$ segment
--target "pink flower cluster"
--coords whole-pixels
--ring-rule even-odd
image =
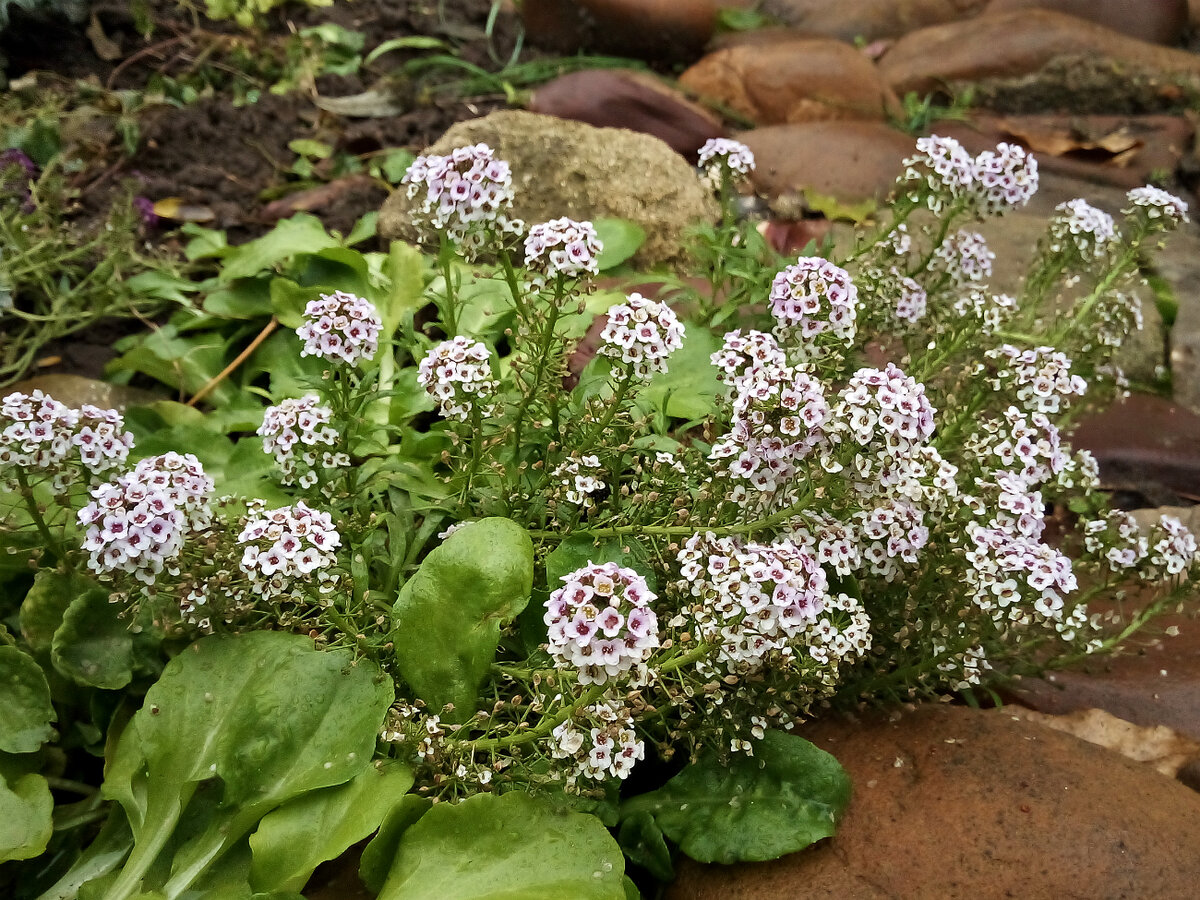
[[[601,343],[598,353],[630,366],[634,375],[645,378],[667,371],[667,358],[682,346],[684,329],[673,310],[665,304],[645,297],[638,293],[627,295],[626,303],[611,306],[607,314],[607,323],[600,336]]]
[[[822,429],[830,415],[820,381],[805,372],[789,366],[755,366],[734,380],[733,414],[730,432],[713,446],[710,459],[730,459],[729,472],[736,478],[747,480],[759,491],[770,492],[789,482],[796,471],[796,463],[810,453],[823,439]]]
[[[999,461],[999,467],[1026,484],[1034,487],[1048,483],[1073,467],[1071,457],[1063,446],[1058,428],[1042,413],[1026,413],[1016,407],[1009,407],[1004,414],[1004,423],[985,423],[982,434],[974,436],[966,442],[966,449],[987,465]]]
[[[744,144],[734,140],[723,138],[712,138],[705,142],[698,152],[698,163],[709,183],[715,186],[721,185],[723,172],[728,172],[735,183],[748,176],[755,168],[755,159],[751,150]]]
[[[264,450],[274,455],[284,485],[297,481],[297,460],[309,469],[300,475],[299,482],[304,488],[316,483],[316,474],[310,470],[319,465],[325,469],[349,466],[349,455],[322,448],[335,448],[340,440],[337,431],[329,426],[333,410],[320,404],[317,394],[308,394],[301,398],[285,400],[277,406],[270,407],[265,411],[262,423],[256,433],[264,438]]]
[[[373,358],[378,350],[378,341],[382,324],[375,306],[366,300],[348,292],[337,291],[329,296],[324,294],[307,304],[304,313],[305,322],[296,332],[305,343],[300,356],[314,356],[331,361],[339,361],[353,367]]]
[[[952,138],[934,135],[917,139],[917,154],[904,161],[906,180],[923,184],[929,193],[926,199],[931,209],[938,213],[948,200],[965,200],[983,214],[997,215],[1011,209],[1026,205],[1037,189],[1039,180],[1036,160],[1019,145],[1004,143],[973,158],[959,142]]]
[[[913,324],[919,321],[926,314],[928,296],[926,290],[912,278],[905,276],[899,276],[899,295],[894,311],[896,318],[903,322]]]
[[[593,504],[592,495],[603,491],[607,485],[599,475],[604,473],[598,456],[587,454],[575,458],[566,460],[554,468],[551,474],[565,490],[563,494],[568,503],[585,508],[590,508]]]
[[[995,254],[989,249],[986,241],[980,233],[961,229],[948,235],[943,243],[935,252],[933,261],[937,270],[943,272],[954,285],[983,282],[992,275]]]
[[[489,415],[492,406],[487,402],[499,385],[492,376],[489,351],[484,343],[459,335],[432,348],[418,365],[418,382],[437,402],[443,416],[466,421],[474,410],[481,415]]]
[[[955,139],[936,135],[919,138],[916,142],[917,153],[904,161],[906,179],[924,181],[936,193],[944,190],[954,197],[965,195],[975,180],[975,161],[968,151]]]
[[[17,392],[7,395],[0,403],[0,470],[10,467],[29,469],[56,470],[65,465],[74,451],[85,470],[94,475],[122,466],[133,446],[133,435],[123,431],[125,421],[119,412],[86,404],[77,411],[36,390],[29,394]]]
[[[412,218],[419,224],[424,224],[446,234],[455,243],[474,245],[481,225],[493,225],[504,230],[514,228],[519,224],[508,220],[506,214],[512,205],[513,195],[511,171],[507,162],[495,158],[494,151],[484,143],[460,148],[445,156],[425,155],[416,158],[402,180],[410,200],[420,200]]]
[[[1056,213],[1049,225],[1049,249],[1054,252],[1061,252],[1066,249],[1084,260],[1099,260],[1105,258],[1119,239],[1112,216],[1080,199],[1074,199],[1055,206]]]
[[[918,562],[920,550],[928,543],[930,532],[924,524],[924,515],[921,510],[909,503],[898,501],[887,501],[874,509],[857,513],[853,518],[860,536],[863,557],[871,574],[882,577],[889,581],[895,580],[901,573],[900,563],[913,565]]]
[[[714,646],[714,658],[732,673],[753,671],[762,667],[773,654],[782,660],[794,658],[793,642],[821,617],[828,601],[827,577],[811,551],[784,537],[769,545],[707,534],[692,535],[677,555],[680,571],[679,589],[699,601],[691,608],[693,624],[700,638]]]
[[[657,598],[641,575],[614,562],[595,564],[589,561],[587,565],[563,577],[564,585],[553,592],[546,602],[545,622],[549,628],[547,649],[559,668],[576,668],[580,684],[601,684],[641,668],[659,642],[657,617],[649,605]]]
[[[967,583],[973,590],[972,599],[979,608],[998,617],[1020,622],[1027,613],[1020,605],[1032,597],[1034,610],[1047,620],[1061,620],[1065,596],[1076,590],[1077,584],[1070,558],[1034,537],[1007,529],[987,527],[973,521],[967,525],[967,534],[971,543],[966,550],[966,558],[972,565],[967,571]]]
[[[1180,198],[1154,186],[1147,185],[1130,190],[1127,194],[1127,199],[1131,206],[1123,212],[1127,215],[1141,214],[1151,224],[1166,230],[1188,220],[1188,204]]]
[[[1036,160],[1019,145],[1001,142],[994,151],[984,151],[975,158],[974,165],[975,190],[984,214],[996,215],[1012,209],[1025,206],[1038,189],[1039,178]]]
[[[850,344],[854,339],[856,332],[857,289],[847,271],[822,258],[801,257],[796,263],[785,268],[775,276],[769,295],[770,309],[778,324],[775,334],[783,336],[791,329],[798,329],[801,338],[807,341],[827,332],[844,344]]]
[[[644,743],[636,736],[632,714],[627,707],[614,700],[603,700],[582,708],[579,714],[582,723],[570,719],[554,728],[551,756],[556,759],[572,761],[574,765],[567,775],[568,783],[574,785],[582,777],[593,780],[602,780],[609,777],[626,779],[636,762],[644,759]]]
[[[250,512],[237,542],[245,545],[239,568],[251,579],[254,592],[266,601],[284,597],[296,597],[304,593],[305,586],[314,578],[321,594],[331,590],[337,579],[330,570],[336,560],[335,552],[341,544],[341,539],[328,513],[310,508],[301,500],[293,506],[267,511],[257,510]]]
[[[1017,398],[1026,410],[1053,415],[1070,404],[1072,396],[1083,396],[1088,386],[1082,377],[1071,374],[1071,359],[1051,346],[1023,349],[1007,344],[986,352],[987,357],[1001,362],[991,382],[994,390],[999,391],[1007,387],[1015,388]]]
[[[592,223],[587,221],[577,221],[564,217],[531,226],[524,243],[526,267],[542,275],[550,277],[561,276],[569,278],[577,278],[587,274],[596,275],[599,271],[598,258],[603,246]]]
[[[930,439],[934,429],[934,410],[925,394],[925,388],[890,362],[883,370],[864,368],[857,371],[839,395],[839,402],[833,411],[839,433],[848,434],[861,448],[879,442],[889,449],[906,454]]]
[[[146,584],[151,584],[167,564],[178,557],[190,532],[207,527],[211,521],[210,499],[214,485],[194,455],[170,453],[142,460],[132,470],[91,490],[92,501],[78,512],[78,523],[86,528],[83,547],[89,554],[88,568],[101,576],[123,571]]]
[[[755,367],[779,367],[787,365],[786,356],[770,334],[750,329],[743,335],[741,329],[725,333],[721,350],[710,355],[711,364],[718,369],[721,380],[728,385],[734,384],[738,377]]]

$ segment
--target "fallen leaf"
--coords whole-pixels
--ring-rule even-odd
[[[153,203],[153,212],[159,217],[176,221],[201,223],[212,221],[216,218],[214,211],[207,206],[186,204],[179,197],[168,197]]]
[[[1160,773],[1173,777],[1192,759],[1200,755],[1200,743],[1180,734],[1165,726],[1143,727],[1114,716],[1104,710],[1093,708],[1074,712],[1066,715],[1051,715],[1029,710],[1020,709],[1019,718],[1070,734],[1088,742],[1102,746],[1135,761],[1150,763]]]
[[[346,192],[355,188],[376,185],[375,180],[367,175],[350,175],[341,177],[327,183],[292,193],[273,201],[263,208],[260,214],[260,220],[270,222],[290,216],[297,212],[318,210],[335,201]]]
[[[121,58],[123,54],[121,48],[105,34],[97,16],[93,13],[85,33],[98,57],[105,61],[113,61]]]
[[[1034,151],[1055,156],[1062,156],[1072,152],[1089,151],[1100,151],[1113,155],[1116,165],[1125,166],[1143,145],[1142,141],[1132,135],[1123,127],[1107,133],[1099,137],[1085,136],[1076,128],[1068,124],[1024,122],[1018,123],[1011,120],[1001,120],[997,125],[1010,136],[1019,139]]]

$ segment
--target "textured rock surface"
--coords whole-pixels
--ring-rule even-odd
[[[815,34],[851,41],[858,39],[873,40],[896,37],[917,29],[965,18],[978,13],[986,7],[988,0],[765,0],[764,10],[791,26]]]
[[[425,152],[442,155],[457,147],[483,142],[495,149],[497,156],[511,163],[515,196],[513,214],[531,224],[566,215],[578,219],[616,217],[634,220],[646,230],[646,241],[633,259],[634,266],[647,267],[678,262],[683,256],[682,239],[685,228],[697,222],[717,218],[717,204],[688,163],[663,142],[651,136],[620,129],[598,129],[582,123],[521,111],[502,111],[456,125]],[[378,224],[380,234],[389,239],[415,240],[416,234],[409,223],[407,197],[399,190],[384,203]]]
[[[1099,24],[1132,38],[1169,45],[1178,43],[1183,37],[1188,25],[1188,0],[1144,0],[1132,3],[1127,0],[991,0],[986,9],[988,15],[1022,9],[1037,8],[1057,11]]]
[[[680,85],[700,96],[715,100],[760,125],[767,125],[841,119],[881,119],[886,115],[900,115],[898,100],[881,78],[874,64],[860,51],[841,41],[821,39],[796,39],[755,46],[744,45],[716,51],[700,60],[680,76]]]
[[[725,130],[716,116],[651,75],[631,71],[587,70],[562,76],[538,88],[531,98],[529,109],[534,112],[582,122],[597,127],[617,127],[652,135],[664,141],[677,152],[695,162],[698,149],[709,139],[722,136]]]
[[[806,898],[989,900],[993,898],[1192,898],[1200,870],[1200,855],[1193,852],[1200,835],[1200,795],[1148,767],[1076,738],[1023,720],[1013,708],[985,711],[931,705],[889,722],[874,718],[859,725],[828,721],[806,728],[804,735],[839,758],[854,780],[854,795],[838,834],[822,844],[774,862],[723,867],[688,864],[668,896],[672,900],[763,900]]]
[[[1058,58],[1075,57],[1110,60],[1136,69],[1194,77],[1200,74],[1200,57],[1184,51],[1167,48],[1131,38],[1099,25],[1051,11],[1029,9],[984,16],[968,21],[954,22],[913,32],[900,39],[879,61],[882,75],[899,95],[911,91],[927,93],[947,83],[968,82],[991,78],[1011,78],[1035,72]],[[1113,77],[1130,77],[1118,69]]]
[[[4,395],[17,392],[29,393],[38,390],[71,407],[77,408],[86,404],[123,411],[129,406],[154,402],[162,397],[148,391],[133,387],[113,384],[76,375],[64,374],[50,374],[37,376],[9,386],[0,391]]]

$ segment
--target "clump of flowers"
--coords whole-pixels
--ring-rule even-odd
[[[123,466],[133,443],[132,435],[124,430],[124,419],[119,412],[86,404],[79,409],[73,409],[36,390],[28,394],[17,392],[7,395],[0,403],[0,470],[20,468],[58,472],[75,456],[84,470],[94,476]]]
[[[425,355],[418,368],[418,382],[438,403],[441,415],[465,421],[473,414],[485,416],[491,413],[490,400],[498,385],[492,374],[489,349],[483,343],[460,335],[436,346]]]
[[[337,291],[328,295],[324,294],[307,304],[304,313],[305,322],[296,332],[305,343],[300,356],[314,356],[333,362],[341,362],[350,367],[355,367],[373,358],[378,350],[378,339],[382,324],[375,306],[368,301],[351,293]]]
[[[262,423],[257,432],[263,439],[264,451],[273,454],[284,484],[298,483],[303,487],[309,487],[317,482],[316,467],[331,469],[349,466],[349,458],[346,453],[336,451],[339,441],[339,434],[330,424],[333,413],[330,407],[321,405],[317,394],[309,394],[297,399],[287,399],[277,406],[270,407],[265,411]],[[305,469],[297,478],[298,464],[302,464]]]
[[[480,143],[470,147],[459,148],[447,155],[423,155],[416,158],[402,180],[410,200],[417,201],[412,217],[415,224],[427,226],[443,234],[469,255],[482,244],[487,227],[502,231],[516,231],[522,227],[520,222],[507,218],[513,199],[512,178],[509,163],[496,158],[490,146]]]
[[[989,248],[983,236],[977,232],[961,229],[949,235],[935,253],[935,261],[938,268],[956,285],[984,282],[991,277],[995,255]]]
[[[774,278],[768,299],[772,313],[777,323],[776,334],[784,341],[793,331],[806,343],[820,335],[828,333],[839,343],[848,344],[855,340],[856,330],[857,289],[847,271],[821,258],[800,258],[796,263],[785,268]]]
[[[974,160],[974,178],[983,213],[994,215],[1002,213],[1010,209],[1025,206],[1038,189],[1038,169],[1036,160],[1019,145],[1001,142],[994,151],[983,151]]]
[[[1125,210],[1126,215],[1143,217],[1146,223],[1150,226],[1168,230],[1181,223],[1188,221],[1188,204],[1180,198],[1154,186],[1148,185],[1130,190],[1126,195],[1131,207]]]
[[[563,490],[563,496],[568,503],[584,509],[592,508],[594,502],[593,495],[602,492],[607,486],[602,477],[603,468],[598,457],[591,454],[585,454],[579,457],[566,460],[554,468],[552,476]]]
[[[612,306],[608,311],[606,326],[600,335],[601,343],[598,353],[628,366],[633,375],[642,378],[667,371],[667,359],[674,352],[682,347],[684,330],[675,313],[666,304],[645,297],[638,293],[628,295],[625,303]]]
[[[567,721],[555,727],[552,732],[553,742],[550,753],[554,759],[570,761],[571,767],[566,773],[567,784],[574,785],[580,778],[599,781],[612,777],[625,780],[636,762],[644,759],[644,742],[637,737],[631,712],[617,701],[605,699],[580,710],[580,721]]]
[[[991,383],[997,392],[1006,387],[1015,388],[1016,397],[1026,410],[1042,413],[1055,413],[1069,405],[1071,396],[1083,396],[1088,385],[1082,377],[1071,373],[1071,361],[1066,354],[1047,346],[1022,349],[1008,343],[987,352],[987,356],[999,363]]]
[[[753,153],[746,145],[734,140],[723,138],[708,139],[700,149],[698,155],[698,163],[708,182],[718,188],[726,177],[735,182],[747,177],[755,170],[755,159]]]
[[[770,334],[751,329],[744,334],[739,330],[728,332],[724,335],[721,349],[710,356],[710,361],[719,371],[719,377],[730,386],[749,370],[755,368],[775,368],[787,365],[787,358],[774,338]]]
[[[341,545],[341,537],[328,512],[311,509],[301,500],[294,505],[267,511],[260,509],[251,510],[237,539],[244,548],[240,562],[241,571],[250,579],[253,591],[268,602],[279,599],[299,599],[307,593],[309,584],[315,581],[318,592],[324,595],[334,589],[339,579],[333,568],[336,562],[336,551]]]
[[[1082,199],[1074,199],[1055,206],[1056,214],[1049,224],[1050,251],[1059,253],[1069,250],[1076,253],[1081,260],[1102,260],[1108,256],[1120,238],[1111,215],[1091,205]]]
[[[557,277],[578,278],[587,274],[596,275],[599,271],[599,256],[603,246],[592,223],[587,221],[577,221],[563,217],[531,226],[524,243],[525,264],[528,269],[546,277]]]
[[[564,584],[553,592],[546,602],[545,622],[549,629],[547,649],[559,667],[576,670],[580,684],[602,684],[629,674],[638,679],[643,665],[659,642],[657,617],[650,607],[656,596],[649,588],[644,577],[635,571],[612,562],[600,564],[590,563],[562,578]]]
[[[917,153],[904,161],[906,180],[923,184],[932,199],[946,194],[955,199],[965,195],[975,179],[975,160],[958,141],[952,138],[933,135],[917,139],[916,144]],[[940,203],[934,211],[940,211]]]
[[[153,584],[158,574],[179,556],[188,535],[208,526],[212,518],[210,499],[214,485],[194,455],[172,452],[140,461],[133,470],[93,489],[90,502],[78,512],[78,523],[86,529],[82,548],[89,553],[88,568],[102,577],[124,572],[145,584]]]

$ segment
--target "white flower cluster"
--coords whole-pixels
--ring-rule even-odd
[[[603,491],[606,486],[604,480],[594,473],[603,474],[603,468],[598,457],[594,455],[586,454],[575,458],[566,460],[558,465],[551,473],[551,477],[557,480],[560,486],[565,489],[563,495],[568,503],[587,509],[593,505],[592,495]]]
[[[372,303],[351,293],[336,290],[333,294],[323,294],[307,304],[304,313],[305,322],[296,333],[305,342],[300,356],[314,356],[333,362],[340,361],[351,367],[360,365],[363,361],[372,359],[378,351],[378,340],[382,325],[377,309]]]
[[[827,596],[824,611],[809,629],[807,634],[809,655],[820,664],[835,664],[863,656],[872,647],[871,622],[869,616],[858,599],[844,592],[831,596]]]
[[[833,429],[839,436],[850,437],[863,449],[879,442],[898,454],[907,454],[928,441],[933,433],[935,412],[925,393],[925,388],[891,362],[884,369],[862,368],[857,371],[839,394],[839,401],[833,411]]]
[[[682,347],[684,328],[673,311],[667,305],[633,292],[627,296],[627,303],[611,306],[607,314],[607,323],[600,336],[601,344],[598,353],[631,366],[634,374],[640,377],[649,377],[656,373],[666,373],[668,356]]]
[[[599,271],[598,258],[603,246],[592,223],[588,221],[577,221],[564,217],[531,226],[524,243],[526,267],[542,276],[555,277],[577,278],[587,274],[596,275]]]
[[[729,331],[724,335],[722,349],[710,355],[710,363],[719,370],[718,376],[726,385],[733,385],[737,379],[752,367],[780,367],[786,365],[786,356],[770,334],[750,329],[743,335],[741,330]]]
[[[420,200],[412,219],[443,233],[469,254],[479,247],[481,226],[492,226],[504,231],[521,230],[521,223],[507,218],[513,199],[511,170],[507,162],[495,158],[494,151],[484,143],[460,148],[445,156],[425,155],[416,158],[402,180],[410,200]]]
[[[928,296],[926,290],[915,280],[906,276],[899,276],[898,295],[894,311],[895,317],[903,322],[914,324],[924,317],[927,309]]]
[[[1094,311],[1093,326],[1093,334],[1102,345],[1108,347],[1121,347],[1126,339],[1136,331],[1141,331],[1144,327],[1144,319],[1141,300],[1138,294],[1113,290],[1102,295]]]
[[[1150,546],[1149,561],[1155,572],[1163,577],[1172,577],[1186,572],[1200,560],[1194,535],[1176,517],[1162,514],[1149,536]]]
[[[965,556],[972,566],[966,570],[966,583],[972,590],[972,600],[982,610],[1001,620],[1005,618],[1015,622],[1025,622],[1029,612],[1022,605],[1032,597],[1034,610],[1048,620],[1063,620],[1064,597],[1077,589],[1077,584],[1070,558],[1032,536],[1006,528],[988,527],[977,522],[967,524],[967,534],[973,546],[968,547]],[[1078,627],[1074,622],[1069,622],[1071,628]]]
[[[297,480],[297,458],[308,469],[299,476],[300,486],[308,488],[318,479],[312,469],[318,466],[329,469],[349,466],[350,460],[346,453],[323,449],[336,447],[339,440],[338,432],[330,426],[332,410],[328,407],[320,405],[317,394],[308,394],[301,398],[285,400],[277,406],[270,407],[265,411],[262,423],[256,433],[263,437],[264,450],[274,456],[284,484],[290,484]]]
[[[893,582],[901,573],[900,563],[917,564],[920,550],[928,543],[930,532],[924,524],[924,513],[910,503],[892,500],[886,502],[870,511],[861,511],[852,517],[860,536],[861,553],[870,573]]]
[[[769,296],[771,311],[777,322],[776,334],[782,338],[795,328],[803,340],[808,341],[823,333],[829,333],[841,342],[848,345],[853,342],[856,332],[857,289],[848,272],[825,259],[802,257],[796,263],[785,268],[774,277]]]
[[[809,549],[783,537],[768,545],[705,533],[691,536],[676,556],[680,566],[679,589],[699,601],[692,606],[691,621],[701,639],[713,645],[715,661],[724,665],[731,674],[758,670],[773,656],[783,661],[795,658],[795,643],[820,618],[829,601],[826,575]]]
[[[178,557],[189,533],[207,527],[212,518],[210,499],[214,485],[194,455],[170,453],[141,460],[133,469],[91,490],[92,501],[77,512],[79,525],[87,527],[82,547],[89,553],[88,568],[99,575],[121,572],[131,574],[144,584],[151,584],[166,565]]]
[[[823,394],[821,382],[809,374],[790,366],[755,366],[734,380],[733,413],[730,432],[712,447],[709,459],[730,459],[729,472],[733,477],[746,480],[761,492],[771,492],[790,481],[796,470],[796,464],[822,442],[823,428],[831,413]]]
[[[1080,197],[1060,204],[1055,207],[1056,214],[1049,223],[1049,250],[1057,253],[1069,248],[1071,252],[1083,260],[1103,260],[1109,255],[1120,238],[1111,215],[1089,204]]]
[[[124,430],[124,420],[119,412],[86,404],[77,411],[36,390],[29,394],[15,392],[4,397],[0,404],[0,470],[10,467],[29,469],[56,470],[65,465],[74,451],[85,470],[94,475],[123,466],[133,443],[133,436]]]
[[[946,660],[937,664],[938,671],[954,676],[957,680],[951,681],[951,686],[956,690],[962,691],[981,683],[983,673],[993,669],[982,646],[975,645],[957,654],[948,654]],[[936,644],[933,650],[935,657],[946,653],[946,647]]]
[[[639,673],[655,647],[659,646],[658,620],[650,605],[656,598],[641,575],[614,562],[595,564],[590,563],[562,578],[564,585],[553,592],[546,602],[545,622],[548,627],[548,651],[558,667],[577,669],[579,684],[602,684],[630,672]]]
[[[499,385],[492,375],[489,351],[483,343],[461,335],[433,347],[418,365],[418,383],[437,400],[442,416],[466,421],[474,411],[485,416],[491,413],[492,407],[488,401]]]
[[[1130,190],[1126,195],[1131,207],[1123,211],[1127,215],[1141,215],[1150,224],[1166,230],[1188,221],[1188,204],[1180,198],[1154,186],[1148,185]]]
[[[983,334],[993,334],[1016,313],[1017,301],[1012,296],[1005,294],[992,294],[982,290],[974,289],[962,293],[953,303],[953,310],[960,318],[970,316],[980,322],[980,329]]]
[[[1036,487],[1060,478],[1073,468],[1073,460],[1062,443],[1059,428],[1043,413],[1027,413],[1011,405],[1005,412],[1003,423],[989,420],[982,423],[979,431],[965,441],[965,449],[988,466],[1019,479],[1028,485]]]
[[[917,139],[917,154],[904,161],[906,180],[924,185],[927,190],[926,200],[931,210],[940,212],[947,199],[965,201],[982,214],[997,215],[1026,204],[1037,191],[1039,181],[1037,161],[1019,145],[1003,143],[974,157],[955,139],[935,135]]]
[[[698,163],[704,174],[705,179],[711,186],[718,187],[722,182],[723,173],[728,172],[732,181],[736,182],[748,176],[755,168],[755,159],[751,150],[744,144],[734,140],[723,138],[713,138],[706,141],[698,152]]]
[[[307,583],[315,579],[320,593],[328,593],[336,583],[338,577],[330,571],[336,560],[335,550],[341,545],[341,539],[328,513],[310,508],[301,500],[294,505],[268,511],[252,510],[248,515],[237,542],[245,545],[239,568],[251,579],[255,593],[265,601],[302,594]]]
[[[934,268],[947,276],[952,284],[957,285],[982,282],[991,277],[995,255],[988,247],[986,241],[980,233],[961,229],[948,235],[945,240],[935,251],[933,263]]]
[[[1102,555],[1112,569],[1119,571],[1137,569],[1149,554],[1149,540],[1142,532],[1135,518],[1130,513],[1122,511],[1109,511],[1105,517],[1088,521],[1083,525],[1084,549],[1089,554]]]
[[[1073,396],[1084,396],[1088,383],[1080,376],[1071,374],[1071,359],[1051,346],[1022,349],[1009,344],[1005,344],[986,352],[987,357],[1001,362],[990,381],[994,390],[998,391],[1015,386],[1017,399],[1027,411],[1054,414],[1067,407]]]
[[[626,779],[636,762],[644,758],[644,743],[637,737],[631,712],[617,700],[603,699],[582,709],[579,714],[583,724],[572,719],[553,728],[551,754],[554,759],[571,760],[574,764],[567,776],[568,783],[574,786],[581,777],[593,780],[603,780],[609,777]]]

